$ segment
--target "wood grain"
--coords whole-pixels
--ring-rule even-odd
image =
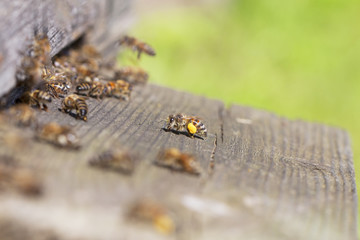
[[[37,199],[29,199],[14,193],[0,194],[0,214],[35,231],[49,231],[62,239],[234,239],[240,237],[250,239],[356,239],[356,205],[357,201],[351,152],[348,135],[342,130],[314,123],[288,120],[264,111],[238,106],[225,109],[222,102],[150,84],[146,86],[136,88],[129,102],[108,98],[102,101],[89,99],[89,111],[88,122],[79,121],[59,111],[60,101],[51,104],[49,112],[38,112],[40,123],[52,121],[72,126],[81,138],[82,148],[78,151],[67,151],[33,140],[33,129],[22,129],[22,137],[26,139],[21,147],[1,144],[0,155],[13,155],[24,165],[35,169],[42,178],[45,185],[45,195]],[[176,232],[168,236],[159,234],[150,226],[134,224],[125,217],[129,207],[136,199],[152,198],[168,208],[176,222]],[[114,148],[124,148],[137,154],[135,171],[131,176],[89,167],[88,160],[102,151]],[[199,177],[158,167],[153,164],[160,149],[176,147],[185,152],[195,154],[205,173]],[[166,116],[180,112],[201,117],[208,129],[209,135],[205,140],[189,138],[185,135],[162,131]]]

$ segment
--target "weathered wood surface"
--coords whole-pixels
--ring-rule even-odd
[[[99,49],[109,45],[109,41],[113,41],[130,26],[131,19],[129,12],[130,0],[105,0],[103,1],[93,0],[2,0],[0,4],[0,60],[0,96],[9,91],[15,84],[15,70],[21,59],[20,52],[24,50],[34,37],[34,33],[44,33],[48,36],[51,46],[51,56],[53,56],[70,43],[86,33],[91,42],[96,43],[101,43]]]
[[[236,105],[226,110],[222,102],[149,84],[145,86],[136,88],[129,103],[107,98],[101,102],[90,98],[88,122],[79,121],[59,111],[60,102],[55,101],[50,107],[50,111],[38,113],[41,123],[52,121],[73,126],[81,137],[83,147],[78,151],[67,151],[33,140],[33,131],[29,129],[22,130],[22,136],[28,140],[19,145],[0,145],[0,154],[13,155],[25,165],[37,169],[45,184],[44,197],[32,199],[9,193],[0,195],[0,216],[6,220],[0,229],[8,229],[7,234],[16,226],[22,229],[24,237],[30,231],[37,233],[44,231],[61,239],[356,239],[356,205],[357,201],[352,158],[348,135],[342,130],[318,124],[287,120],[266,112]],[[176,232],[168,236],[159,234],[152,228],[130,222],[125,216],[131,202],[145,197],[157,200],[169,208],[176,221]],[[120,146],[125,147],[138,154],[135,171],[131,176],[89,167],[87,159],[105,150]],[[200,178],[158,167],[153,164],[159,151],[168,147],[176,147],[186,152],[194,154],[206,171]],[[206,140],[193,139],[181,134],[163,131],[164,119],[170,114],[179,112],[196,115],[202,118],[210,133]]]

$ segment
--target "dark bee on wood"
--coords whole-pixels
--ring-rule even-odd
[[[207,130],[205,126],[202,122],[198,117],[190,116],[188,116],[184,114],[178,113],[179,114],[175,114],[169,115],[166,121],[165,129],[169,131],[174,131],[179,132],[186,131],[190,137],[195,138],[193,137],[197,136],[203,139],[207,137]]]
[[[88,94],[88,93],[92,88],[92,83],[87,82],[83,82],[79,84],[75,87],[76,89],[76,93],[79,94],[84,95],[82,94],[86,95]]]
[[[199,175],[204,172],[203,171],[200,165],[196,160],[195,157],[189,154],[183,153],[179,150],[175,148],[171,148],[160,151],[160,152],[156,161],[155,160],[155,164],[159,166],[168,168],[172,170],[186,172],[195,175]]]
[[[77,149],[80,147],[79,142],[80,142],[78,137],[77,136],[70,127],[60,125],[54,122],[52,122],[42,126],[38,131],[37,136],[38,139],[41,140],[54,144],[55,146],[67,148],[72,149]]]
[[[133,172],[134,168],[134,156],[129,153],[128,151],[122,150],[109,150],[89,160],[90,167],[91,166],[106,169],[107,169],[127,174],[131,174]]]
[[[76,116],[77,118],[82,120],[87,121],[88,106],[87,106],[85,98],[79,96],[75,94],[71,94],[64,99],[62,103],[62,111],[68,113],[73,109],[77,110],[76,111]]]
[[[138,57],[139,60],[142,52],[143,52],[150,56],[155,56],[156,54],[155,50],[149,45],[148,44],[137,39],[133,37],[128,36],[124,36],[119,40],[119,44],[122,45],[126,46],[130,48],[138,53],[137,57]]]
[[[30,106],[34,107],[47,111],[48,109],[46,103],[50,103],[52,101],[51,96],[48,92],[43,91],[39,90],[35,90],[29,93],[30,100]]]

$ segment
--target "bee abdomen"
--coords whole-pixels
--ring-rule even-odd
[[[92,86],[90,83],[84,82],[85,83],[80,83],[80,84],[76,86],[76,91],[79,92],[87,91],[91,90]]]
[[[87,110],[88,108],[87,104],[86,104],[85,100],[81,99],[77,99],[76,101],[77,107],[78,109],[82,109]]]
[[[155,50],[151,47],[149,45],[145,44],[144,48],[144,52],[151,56],[155,56],[156,54]]]

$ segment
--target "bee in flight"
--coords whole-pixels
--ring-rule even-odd
[[[200,120],[199,118],[191,116],[187,116],[183,114],[180,113],[175,115],[170,115],[168,116],[165,129],[169,131],[175,131],[179,132],[186,131],[193,139],[196,135],[197,136],[201,138],[206,138],[207,136],[207,130],[205,126]]]
[[[69,95],[63,100],[62,105],[62,111],[68,113],[73,109],[75,109],[77,114],[76,117],[81,119],[85,121],[87,121],[87,117],[88,107],[87,105],[84,97],[81,97],[75,94],[70,94],[72,95]]]
[[[149,55],[150,56],[155,56],[156,54],[155,50],[149,45],[148,44],[137,39],[133,37],[128,36],[124,36],[119,40],[119,44],[122,45],[124,45],[128,47],[133,49],[133,51],[137,51],[138,53],[137,57],[138,57],[139,60],[142,52],[143,52]]]
[[[200,175],[203,172],[201,167],[197,161],[196,161],[195,157],[189,154],[184,153],[180,152],[181,151],[176,148],[170,148],[164,150],[160,152],[157,159],[155,163],[160,166],[168,168],[174,170],[179,171],[183,171],[192,174],[196,175]]]

